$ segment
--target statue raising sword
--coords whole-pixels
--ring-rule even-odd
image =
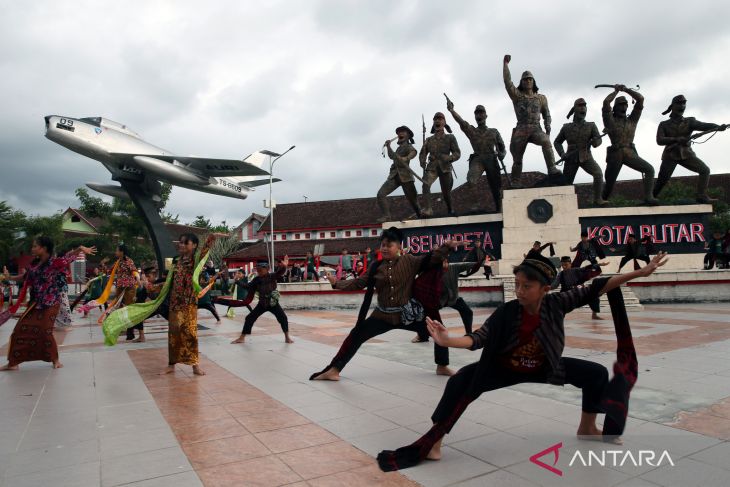
[[[633,142],[637,126],[643,109],[644,97],[637,91],[620,84],[611,86],[615,90],[604,99],[602,110],[602,116],[604,124],[604,132],[608,133],[612,145],[607,148],[607,165],[605,175],[605,187],[602,195],[604,200],[608,200],[611,194],[619,173],[623,165],[627,166],[642,173],[644,202],[648,205],[657,205],[658,201],[653,195],[654,179],[655,171],[651,164],[639,157]],[[627,117],[628,105],[627,97],[621,96],[617,97],[618,92],[625,92],[636,102],[630,114]],[[610,105],[615,100],[613,109]],[[597,85],[598,88],[606,85]]]

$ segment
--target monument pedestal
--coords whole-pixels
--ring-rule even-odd
[[[579,219],[578,202],[574,186],[563,186],[505,190],[503,194],[503,219],[501,259],[494,271],[498,274],[511,274],[512,268],[521,262],[536,240],[543,243],[556,242],[555,248],[566,254],[569,248],[577,243],[581,230]],[[548,257],[547,248],[543,253]]]

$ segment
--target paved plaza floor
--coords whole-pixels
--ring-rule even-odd
[[[630,415],[622,446],[582,441],[574,438],[580,414],[580,392],[574,388],[527,384],[485,394],[471,405],[446,440],[442,459],[395,473],[380,473],[374,458],[379,451],[410,444],[430,427],[430,415],[448,379],[434,374],[432,343],[411,344],[412,332],[395,331],[368,342],[344,371],[341,382],[310,382],[307,377],[327,364],[354,323],[356,311],[289,311],[293,344],[287,345],[272,315],[261,317],[246,345],[231,345],[230,340],[239,334],[245,310],[217,325],[206,311],[200,311],[200,348],[205,377],[193,377],[189,367],[179,367],[174,375],[160,375],[167,362],[167,341],[164,322],[152,320],[145,344],[120,343],[106,348],[95,316],[76,319],[70,330],[56,333],[64,368],[55,371],[44,362],[22,364],[20,371],[0,373],[0,487],[45,486],[319,486],[626,486],[730,486],[730,304],[650,305],[629,314],[639,356],[639,380],[631,396]],[[567,317],[565,356],[589,358],[610,367],[615,357],[615,338],[611,321],[591,321],[589,311],[577,310]],[[451,364],[456,368],[479,359],[479,352],[451,350]],[[443,316],[452,333],[464,333],[457,312],[448,309]],[[0,352],[4,357],[14,320],[0,328]],[[475,323],[481,324],[492,309],[476,308]]]

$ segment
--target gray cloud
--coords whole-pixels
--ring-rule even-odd
[[[512,53],[513,78],[527,68],[534,72],[542,91],[549,97],[556,132],[576,96],[589,100],[589,118],[600,124],[600,104],[608,90],[593,90],[594,83],[640,83],[647,103],[636,140],[639,153],[658,167],[661,150],[653,141],[660,114],[674,94],[683,93],[689,98],[688,114],[705,121],[729,122],[730,101],[723,92],[730,69],[725,60],[730,38],[726,25],[730,5],[714,2],[616,2],[600,8],[576,0],[549,6],[543,2],[414,1],[333,2],[324,0],[294,5],[284,1],[261,3],[225,1],[203,6],[193,2],[127,2],[112,5],[89,1],[67,4],[49,1],[4,5],[0,26],[3,108],[5,121],[0,136],[0,198],[29,212],[48,214],[76,203],[73,191],[89,180],[109,181],[108,173],[98,164],[44,140],[42,116],[52,113],[80,116],[101,115],[126,123],[150,142],[179,153],[240,158],[260,148],[282,151],[294,143],[298,148],[277,163],[275,197],[279,202],[370,196],[375,194],[389,166],[380,155],[381,145],[397,125],[408,124],[416,133],[420,147],[420,116],[446,110],[442,92],[447,91],[464,117],[470,117],[475,103],[486,104],[490,123],[508,140],[515,118],[501,80],[501,56]],[[188,222],[201,213],[214,221],[239,222],[252,211],[263,212],[261,202],[269,190],[263,186],[244,202],[175,188],[168,209]],[[715,172],[727,172],[725,158],[730,142],[724,133],[696,150]],[[452,122],[464,155],[455,167],[463,183],[470,144]],[[539,149],[530,146],[525,159],[526,170],[544,169]],[[605,158],[605,144],[594,153],[599,162]],[[638,177],[627,169],[620,177]]]

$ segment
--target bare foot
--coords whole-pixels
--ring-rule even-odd
[[[218,320],[216,322],[217,325],[221,324],[221,322],[222,321]]]
[[[173,365],[168,365],[168,366],[163,372],[161,375],[174,373],[175,371],[175,366]]]
[[[54,363],[53,361],[53,367],[54,369],[58,369],[63,368],[63,364],[59,361],[55,361]]]
[[[428,341],[428,337],[426,340],[421,340],[421,339],[418,335],[411,340],[412,343],[417,343],[426,342]]]
[[[11,366],[8,364],[7,364],[1,368],[0,367],[0,371],[15,371],[19,369],[19,366]]]
[[[440,460],[442,456],[441,449],[442,440],[437,441],[434,445],[428,454],[426,458],[429,460],[436,461]]]
[[[578,439],[588,441],[603,441],[602,431],[594,424],[590,426],[579,426],[577,433]]]
[[[452,369],[447,366],[439,365],[438,365],[436,369],[436,373],[437,375],[446,376],[453,376],[455,373]]]
[[[595,313],[593,313],[591,319],[594,320],[603,320],[605,319]]]
[[[335,367],[330,367],[328,370],[319,375],[314,378],[314,380],[322,380],[335,381],[339,381],[340,379],[339,371]]]
[[[205,373],[199,366],[195,365],[194,367],[193,365],[193,374],[196,375],[202,376],[206,375]]]
[[[285,343],[290,344],[294,343],[294,341],[287,335],[285,335]]]
[[[143,337],[141,337],[134,340],[133,339],[133,343],[142,343],[146,342],[146,339]]]
[[[231,344],[236,344],[245,343],[245,335],[241,335],[236,339],[231,342]]]

